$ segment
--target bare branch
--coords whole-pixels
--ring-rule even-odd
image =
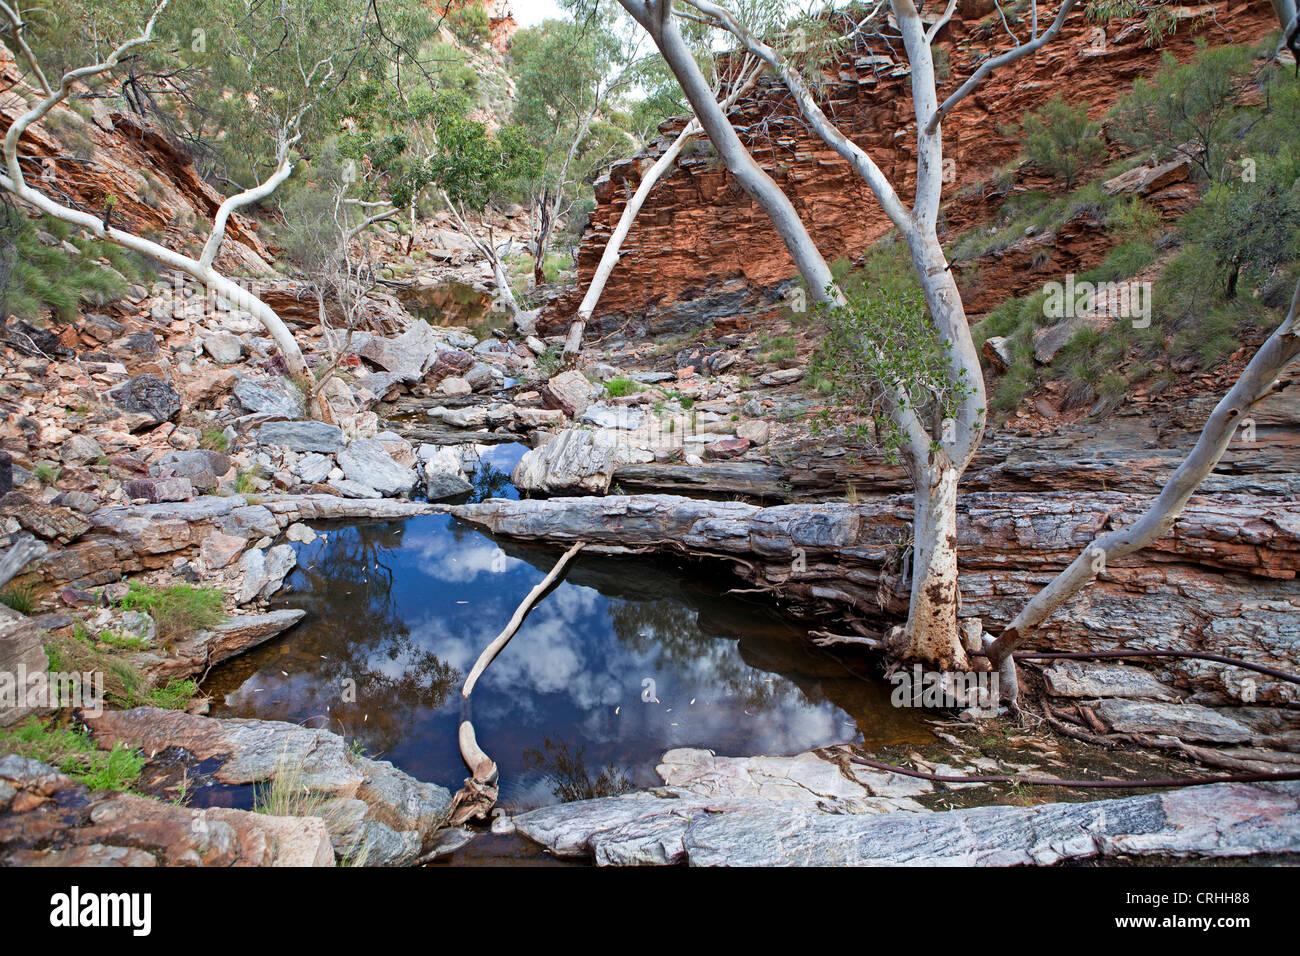
[[[1098,537],[1071,564],[1028,602],[989,649],[989,657],[998,664],[1038,628],[1049,615],[1094,580],[1110,561],[1140,550],[1167,533],[1197,487],[1213,470],[1228,447],[1238,425],[1261,400],[1288,385],[1277,377],[1300,353],[1300,282],[1296,285],[1288,315],[1257,352],[1235,384],[1218,403],[1206,423],[1193,450],[1169,479],[1158,496],[1136,522]]]
[[[1063,4],[1051,26],[1040,35],[1031,40],[986,61],[952,94],[942,104],[928,122],[925,131],[927,135],[933,135],[948,112],[966,97],[995,70],[1015,62],[1030,54],[1035,52],[1055,37],[1078,0],[1064,0]]]

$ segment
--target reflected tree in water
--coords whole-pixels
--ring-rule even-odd
[[[629,774],[611,763],[594,775],[585,767],[585,747],[579,747],[572,753],[567,742],[554,743],[548,736],[544,741],[541,749],[529,748],[524,751],[525,769],[540,771],[551,785],[553,795],[562,802],[568,802],[612,796],[630,792],[636,789]]]
[[[519,497],[508,493],[514,490],[510,474],[485,461],[473,474],[470,480],[473,487],[471,494],[471,501],[482,501],[491,498]]]
[[[394,601],[392,557],[402,540],[401,522],[340,527],[328,532],[327,540],[302,553],[292,581],[295,592],[283,603],[306,608],[311,616],[312,639],[297,642],[290,652],[302,658],[297,667],[308,670],[319,688],[320,717],[327,716],[329,725],[373,752],[384,752],[401,740],[416,711],[442,707],[462,680],[459,670],[416,644]],[[328,647],[328,655],[313,652],[313,646]],[[286,708],[302,702],[285,702]]]

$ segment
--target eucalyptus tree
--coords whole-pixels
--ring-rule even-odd
[[[517,126],[504,126],[493,134],[484,123],[462,117],[448,120],[439,126],[433,153],[424,165],[422,174],[433,187],[452,216],[459,230],[489,263],[498,292],[497,301],[508,310],[519,328],[531,331],[535,315],[522,309],[515,296],[492,229],[475,223],[491,202],[515,194],[538,174],[543,162],[542,151],[529,143],[527,134]]]
[[[882,441],[902,460],[914,487],[911,591],[907,623],[889,636],[890,653],[945,668],[971,666],[957,626],[959,598],[956,538],[957,484],[981,443],[987,413],[982,373],[958,288],[936,233],[945,167],[942,121],[996,71],[1007,68],[1050,43],[1076,8],[1076,0],[1063,0],[1049,21],[1031,0],[1029,34],[1007,49],[991,50],[974,71],[943,100],[938,97],[932,45],[955,11],[956,0],[925,16],[913,0],[882,0],[813,18],[818,25],[838,19],[838,44],[858,36],[874,36],[906,57],[912,98],[915,191],[907,201],[869,153],[846,135],[820,105],[815,82],[820,70],[803,67],[801,53],[808,48],[797,24],[793,34],[781,8],[757,4],[732,8],[707,0],[617,0],[650,35],[728,171],[767,214],[814,299],[828,316],[848,319],[844,326],[859,330],[858,346]],[[805,220],[771,175],[758,163],[722,107],[682,33],[682,22],[720,30],[742,49],[763,62],[787,92],[806,127],[840,155],[868,187],[906,247],[924,300],[923,322],[905,302],[855,302],[839,287]],[[1219,460],[1237,424],[1258,401],[1278,387],[1276,376],[1300,351],[1296,325],[1300,288],[1291,311],[1213,414],[1197,446],[1139,522],[1101,537],[1025,608],[987,652],[998,664],[1051,613],[1093,579],[1106,559],[1130,553],[1167,532],[1193,490]],[[1295,0],[1274,0],[1286,45],[1296,47],[1298,31]]]
[[[37,211],[82,229],[89,235],[138,253],[187,276],[260,321],[283,356],[287,370],[305,392],[313,415],[332,418],[291,331],[268,304],[217,266],[231,216],[269,198],[292,174],[304,143],[339,121],[361,61],[386,70],[393,60],[377,55],[368,8],[349,5],[344,12],[325,0],[301,0],[272,4],[241,0],[202,0],[177,13],[163,0],[150,8],[138,0],[129,0],[84,14],[95,23],[95,36],[84,44],[88,53],[102,49],[101,29],[137,18],[145,23],[137,36],[104,49],[98,60],[54,74],[44,67],[32,26],[43,19],[11,0],[0,0],[0,14],[36,94],[35,101],[10,127],[3,140],[4,169],[0,186]],[[148,57],[179,62],[194,59],[207,90],[202,99],[212,108],[191,121],[206,125],[228,155],[240,157],[233,192],[218,205],[199,252],[183,252],[183,239],[170,243],[155,241],[110,224],[109,214],[74,207],[31,185],[18,148],[25,133],[76,94],[109,86],[126,65]],[[191,38],[187,46],[175,41],[160,51],[155,41],[167,25]],[[399,41],[390,37],[399,58],[406,55]]]
[[[594,7],[574,19],[552,19],[516,33],[511,46],[512,71],[517,88],[511,123],[526,131],[546,158],[530,185],[533,229],[534,280],[545,282],[544,267],[556,224],[575,207],[584,186],[613,159],[639,147],[640,141],[627,129],[622,100],[637,82],[643,57],[644,33],[615,7]]]

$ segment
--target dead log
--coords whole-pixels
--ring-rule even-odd
[[[468,717],[468,704],[478,679],[515,634],[533,606],[558,579],[569,562],[585,545],[579,540],[565,552],[550,571],[528,594],[517,608],[504,629],[482,651],[464,682],[461,694],[465,716],[458,728],[458,743],[462,758],[471,774],[454,797],[448,825],[457,825],[473,818],[485,819],[497,801],[499,772],[497,765],[480,747],[471,721]]]
[[[5,585],[22,571],[30,562],[48,553],[48,546],[30,534],[19,537],[0,560],[0,587]]]

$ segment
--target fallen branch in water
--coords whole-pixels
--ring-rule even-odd
[[[498,799],[498,766],[479,746],[472,723],[468,716],[468,703],[478,679],[515,634],[533,606],[556,581],[572,558],[586,545],[579,540],[571,546],[542,581],[535,585],[518,607],[501,633],[483,649],[466,679],[461,692],[463,717],[457,734],[461,756],[471,774],[453,800],[449,825],[457,825],[473,818],[486,818]]]
[[[514,635],[533,605],[555,581],[572,558],[585,546],[585,542],[579,540],[562,556],[546,577],[533,588],[517,609],[505,628],[481,653],[465,682],[462,691],[462,698],[469,699],[477,680]]]

